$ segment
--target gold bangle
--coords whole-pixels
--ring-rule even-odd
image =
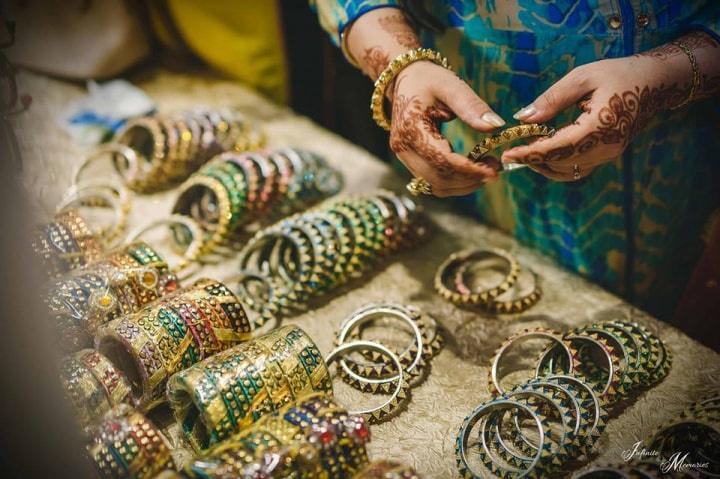
[[[411,64],[418,61],[430,61],[447,69],[452,71],[447,59],[438,52],[431,49],[421,48],[416,48],[400,55],[391,61],[387,68],[383,71],[375,82],[371,100],[371,108],[373,120],[382,128],[388,131],[390,130],[390,125],[383,109],[383,102],[386,90],[388,86],[402,70]]]
[[[527,124],[510,127],[495,134],[482,139],[467,156],[474,162],[479,162],[490,151],[519,139],[538,136],[551,136],[555,133],[554,129],[545,125],[537,124]]]
[[[700,73],[696,57],[691,48],[682,40],[678,40],[671,43],[681,49],[687,56],[691,64],[693,77],[689,93],[685,99],[679,104],[671,108],[671,110],[676,110],[686,105],[691,102],[700,84]]]

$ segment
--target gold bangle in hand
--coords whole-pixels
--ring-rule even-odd
[[[430,49],[420,48],[416,48],[400,55],[391,61],[387,68],[383,71],[375,82],[371,100],[371,108],[373,120],[382,128],[388,131],[390,130],[390,125],[383,109],[383,103],[387,87],[404,68],[417,61],[430,61],[451,71],[451,69],[446,58],[438,52]]]
[[[482,162],[485,155],[489,152],[501,146],[512,142],[518,139],[539,136],[551,136],[555,133],[554,129],[545,125],[535,124],[526,124],[511,127],[483,139],[478,143],[468,155],[471,160],[475,162]],[[508,168],[506,164],[505,169],[513,169],[512,167]]]

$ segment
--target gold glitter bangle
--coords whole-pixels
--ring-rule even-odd
[[[690,62],[692,69],[692,83],[687,97],[679,104],[671,108],[671,110],[676,110],[686,105],[691,102],[700,84],[700,72],[696,57],[691,48],[682,40],[678,40],[671,43],[681,49],[687,56]]]
[[[526,124],[510,127],[490,136],[483,138],[471,151],[468,156],[473,162],[480,162],[487,153],[501,146],[512,142],[518,139],[540,136],[551,136],[555,133],[554,129],[545,125],[537,124]]]
[[[452,71],[447,59],[438,52],[431,49],[421,48],[416,48],[402,54],[393,59],[385,70],[383,71],[375,82],[371,100],[371,108],[373,120],[382,128],[388,131],[390,130],[390,125],[383,109],[383,103],[386,90],[389,85],[402,70],[414,62],[423,61],[430,61],[447,69]]]

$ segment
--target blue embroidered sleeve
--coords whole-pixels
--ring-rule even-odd
[[[331,39],[336,45],[340,45],[340,36],[346,27],[359,17],[368,12],[377,8],[388,7],[399,7],[399,0],[309,0],[311,8],[317,13],[320,23],[324,30],[329,34]]]

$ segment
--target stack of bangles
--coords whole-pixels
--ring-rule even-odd
[[[414,244],[427,235],[427,226],[411,200],[384,190],[369,195],[330,200],[303,214],[295,215],[258,232],[240,252],[240,275],[232,281],[238,281],[242,297],[249,298],[248,306],[259,314],[254,323],[259,327],[269,319],[281,317],[295,310],[304,308],[310,299],[334,288],[352,278],[358,278],[371,266],[384,256]]]
[[[130,383],[133,405],[143,411],[149,410],[165,401],[165,387],[168,380],[174,373],[184,370],[202,360],[250,339],[251,327],[241,303],[222,283],[208,279],[200,279],[193,284],[165,296],[134,313],[114,320],[100,327],[95,336],[95,348],[104,355],[124,374]]]
[[[608,416],[604,408],[628,397],[631,389],[641,386],[649,386],[665,377],[671,365],[670,353],[662,341],[637,322],[609,321],[575,329],[565,334],[541,328],[523,331],[507,339],[495,353],[489,375],[489,387],[495,398],[475,409],[463,422],[456,443],[456,457],[458,469],[464,478],[483,478],[486,472],[502,477],[509,475],[524,475],[528,477],[544,477],[561,473],[560,469],[570,461],[587,456],[605,427]],[[503,361],[516,344],[536,340],[551,343],[540,356],[534,371],[535,377],[510,388],[501,384],[503,378],[517,375],[503,368]],[[470,437],[478,433],[477,459],[471,458]],[[472,432],[479,427],[479,433]]]
[[[174,274],[170,272],[166,263],[151,247],[143,243],[134,243],[109,253],[82,269],[74,271],[62,279],[54,281],[50,286],[47,301],[54,326],[59,334],[59,344],[65,351],[75,351],[92,345],[92,338],[99,327],[118,317],[135,312],[167,293],[175,291],[178,287],[178,281]]]
[[[573,475],[573,479],[591,479],[595,478],[618,479],[653,479],[670,474],[674,477],[692,479],[702,477],[720,477],[720,391],[715,391],[688,407],[677,417],[660,426],[654,433],[643,442],[639,442],[623,453],[625,463],[602,466],[594,466]]]
[[[328,166],[324,159],[311,152],[289,148],[253,153],[227,152],[219,155],[181,185],[173,210],[173,217],[183,216],[192,220],[200,226],[204,237],[201,254],[220,251],[241,239],[249,225],[256,223],[267,223],[277,218],[306,208],[319,201],[337,193],[342,188],[342,177],[337,171]],[[174,223],[163,218],[159,223]]]
[[[501,314],[519,313],[528,309],[538,302],[541,296],[541,291],[536,274],[521,266],[512,254],[499,248],[488,248],[464,251],[452,254],[438,269],[434,281],[435,290],[445,299],[459,306],[477,307],[490,313]]]
[[[261,417],[280,409],[286,404],[312,393],[332,394],[332,384],[329,365],[354,352],[363,351],[379,352],[391,361],[398,372],[392,395],[379,406],[354,412],[372,422],[384,420],[396,411],[409,390],[399,360],[395,354],[380,344],[367,341],[358,341],[347,343],[335,349],[324,360],[312,339],[299,327],[288,325],[223,352],[182,371],[171,377],[167,387],[167,396],[177,422],[181,427],[186,440],[196,452],[200,452],[222,441],[258,421]]]
[[[432,316],[423,313],[416,307],[391,303],[367,304],[353,313],[342,323],[336,338],[336,345],[340,346],[349,341],[368,339],[384,345],[396,354],[401,364],[411,386],[415,386],[419,379],[423,378],[430,361],[441,349],[443,342],[436,320]],[[350,356],[340,361],[340,373],[344,381],[360,391],[378,393],[390,393],[398,374],[393,364],[383,359],[382,355],[369,351],[363,351],[357,354],[358,358]],[[408,332],[412,338],[410,343],[395,347],[389,343],[399,336],[406,336]],[[375,336],[383,339],[367,338],[363,334],[370,329]],[[383,320],[383,324],[375,325]]]
[[[91,230],[84,218],[75,209],[68,209],[56,215],[52,221],[38,229],[32,243],[33,249],[41,260],[50,277],[57,278],[72,270],[80,268],[99,258],[103,250],[101,241]]]
[[[157,479],[225,479],[229,478],[324,479],[419,479],[417,473],[409,467],[393,461],[383,460],[369,462],[365,446],[370,442],[370,432],[366,422],[362,417],[349,413],[330,396],[320,393],[312,393],[285,405],[280,409],[264,416],[255,423],[205,451],[187,464],[179,471],[168,471]]]
[[[91,164],[103,159],[110,159],[127,186],[136,192],[149,193],[166,189],[184,180],[204,163],[217,154],[228,150],[245,151],[260,148],[264,143],[264,137],[252,124],[236,111],[225,109],[197,108],[187,111],[136,118],[127,122],[108,145],[102,146],[83,162],[75,173],[75,183],[80,183],[83,174]]]

